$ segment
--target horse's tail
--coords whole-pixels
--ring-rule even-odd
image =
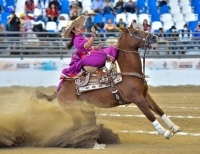
[[[37,99],[45,99],[50,102],[54,100],[57,96],[57,94],[55,91],[53,94],[49,95],[47,95],[41,92],[37,91],[35,93]]]

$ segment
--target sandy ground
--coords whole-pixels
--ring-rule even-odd
[[[154,99],[161,107],[167,115],[172,116],[171,120],[182,128],[182,131],[189,134],[183,135],[175,135],[170,140],[166,140],[163,136],[159,135],[143,133],[134,132],[140,130],[147,132],[155,131],[150,122],[145,117],[127,116],[124,115],[142,115],[141,111],[132,104],[126,107],[120,107],[108,109],[101,109],[98,114],[97,121],[100,124],[104,124],[104,127],[108,128],[119,135],[122,144],[106,144],[105,149],[94,150],[93,148],[87,148],[83,149],[77,148],[41,148],[54,137],[57,136],[68,128],[72,126],[71,120],[67,113],[61,110],[56,101],[49,103],[44,101],[38,101],[31,97],[35,90],[40,90],[46,93],[52,93],[55,87],[44,88],[40,87],[35,88],[29,87],[14,87],[0,88],[0,143],[3,142],[10,146],[17,140],[27,139],[26,143],[29,147],[13,147],[15,148],[3,147],[0,149],[0,153],[5,154],[61,154],[66,153],[71,154],[82,153],[86,154],[93,153],[110,153],[108,154],[116,153],[125,154],[123,153],[150,154],[152,153],[157,154],[168,154],[166,153],[175,154],[196,154],[200,153],[200,136],[192,136],[191,133],[196,134],[200,134],[200,87],[188,86],[181,86],[177,87],[155,87],[157,88],[150,87],[149,91]],[[29,143],[29,139],[34,142],[31,148]],[[128,132],[124,133],[120,132],[122,130],[132,131],[132,133]],[[117,114],[121,116],[109,116],[109,114]],[[107,116],[102,116],[102,114],[107,114]],[[22,137],[17,139],[16,136]],[[157,119],[163,124],[159,118]],[[181,118],[176,116],[182,116]]]

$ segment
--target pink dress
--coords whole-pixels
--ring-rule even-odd
[[[74,45],[77,51],[73,53],[70,64],[70,66],[62,70],[61,76],[68,77],[72,77],[77,75],[81,70],[83,66],[87,66],[100,67],[104,66],[106,59],[106,57],[111,57],[109,58],[115,59],[117,55],[117,50],[116,48],[112,46],[107,48],[104,48],[104,50],[100,49],[101,50],[94,50],[91,48],[85,49],[84,46],[85,43],[89,41],[88,40],[87,38],[82,36],[83,35],[76,35],[74,39]],[[59,90],[62,85],[62,84],[64,81],[65,80],[61,81],[57,89],[57,91]]]

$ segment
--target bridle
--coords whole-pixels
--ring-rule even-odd
[[[138,32],[136,31],[140,31],[135,29],[132,33],[131,33],[129,29],[130,28],[126,28],[128,31],[130,36],[133,37],[134,37],[138,39],[143,41],[144,43],[145,41],[145,46],[144,44],[145,50],[143,58],[143,73],[141,74],[134,72],[122,72],[122,75],[129,75],[138,77],[142,79],[143,79],[143,83],[145,84],[145,77],[147,77],[149,76],[145,76],[145,59],[146,53],[147,55],[149,51],[148,48],[149,50],[148,45],[148,40],[151,33],[147,33],[147,34],[146,38],[140,37],[136,34],[134,34]],[[140,54],[136,51],[132,51],[126,50],[116,47],[115,47],[116,49],[126,52],[130,52]],[[101,42],[101,41],[99,37],[97,37],[99,41],[100,44]],[[106,55],[107,55],[105,51],[103,50],[105,49],[102,49]]]
[[[133,37],[134,37],[138,39],[143,41],[144,42],[145,42],[144,48],[145,48],[143,59],[143,74],[141,74],[145,77],[145,58],[146,54],[148,54],[149,53],[148,42],[147,42],[149,38],[149,35],[152,33],[147,33],[147,34],[146,38],[140,37],[133,33],[138,33],[136,32],[140,30],[136,30],[136,29],[131,33],[129,29],[129,28],[126,27],[126,28],[128,31],[130,36]],[[129,52],[138,53],[139,55],[139,52],[135,51],[130,51],[118,48],[118,47],[115,48],[125,52]],[[143,79],[143,83],[145,83],[145,79],[144,77]],[[155,36],[157,37],[156,34]]]

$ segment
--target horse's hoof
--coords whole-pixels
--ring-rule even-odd
[[[172,127],[172,131],[174,134],[178,132],[181,132],[181,130],[179,126],[175,125]]]
[[[172,137],[173,135],[173,133],[167,130],[164,134],[165,139],[168,139]]]

